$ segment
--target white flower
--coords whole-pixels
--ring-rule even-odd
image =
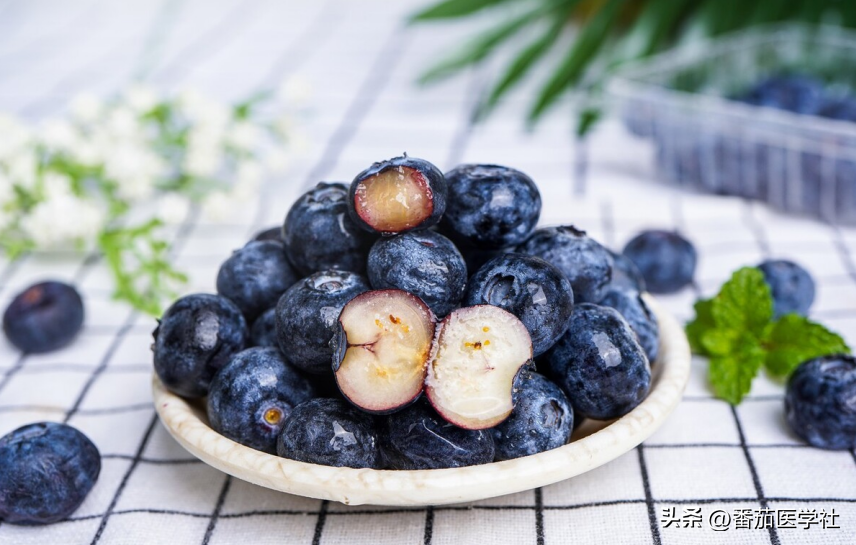
[[[122,179],[117,186],[117,193],[120,198],[132,202],[144,200],[151,196],[154,190],[154,180],[150,177],[143,174],[139,174],[134,176],[130,176]]]
[[[65,151],[73,147],[79,139],[79,135],[72,125],[67,120],[61,119],[55,119],[45,122],[40,133],[41,141],[49,148],[61,151]]]
[[[287,79],[280,84],[277,90],[277,96],[280,101],[288,103],[302,104],[306,103],[312,94],[312,85],[308,78],[299,75],[295,75]]]
[[[156,177],[161,176],[165,168],[161,159],[145,146],[137,143],[126,142],[117,145],[111,149],[104,159],[104,169],[107,177],[117,182],[120,192],[127,191],[126,196],[146,196],[150,194],[151,185]]]
[[[275,148],[266,154],[265,161],[266,168],[272,173],[277,174],[281,174],[287,170],[291,162],[290,154],[281,148]]]
[[[233,213],[235,204],[232,197],[227,192],[217,190],[211,193],[202,201],[202,213],[205,218],[216,221],[221,221],[227,219]]]
[[[214,127],[221,129],[227,124],[231,116],[229,109],[225,106],[194,89],[182,90],[179,95],[177,103],[179,107],[186,117],[193,123],[197,125]]]
[[[158,216],[164,223],[173,225],[182,223],[187,216],[190,207],[190,203],[188,199],[176,193],[166,193],[158,199],[157,206],[157,212]]]
[[[31,138],[31,131],[25,125],[15,118],[7,114],[0,113],[0,140],[0,161],[14,157],[30,144]]]
[[[103,109],[103,104],[96,96],[89,93],[80,93],[73,98],[70,104],[71,115],[77,120],[84,123],[90,123],[96,121]]]
[[[7,160],[7,173],[12,182],[24,189],[30,191],[34,189],[37,179],[37,158],[33,149],[26,149],[16,154]]]
[[[107,127],[109,131],[114,138],[125,139],[129,139],[137,136],[140,131],[140,125],[139,120],[135,112],[127,106],[119,106],[110,111],[107,121]]]
[[[244,202],[248,201],[258,196],[263,174],[263,169],[259,163],[251,160],[241,162],[236,171],[236,182],[232,188],[231,193],[236,200]]]
[[[127,88],[124,94],[125,101],[130,108],[139,114],[144,114],[152,110],[157,103],[157,95],[152,88],[144,84],[136,83]]]
[[[198,177],[202,178],[214,175],[219,170],[221,163],[221,156],[217,147],[209,146],[194,146],[189,148],[185,157],[183,167],[184,172],[194,177]]]
[[[46,200],[58,199],[72,196],[71,183],[71,178],[64,174],[55,172],[47,172],[43,175],[42,182],[42,191]]]
[[[251,150],[257,145],[261,138],[261,131],[254,123],[244,120],[235,123],[229,132],[228,138],[231,145],[239,150]]]
[[[50,248],[62,246],[75,241],[92,241],[103,226],[104,216],[103,211],[93,202],[70,195],[57,195],[36,205],[21,221],[21,226],[26,233],[39,247]]]
[[[10,201],[15,197],[12,180],[0,171],[0,216],[4,215],[2,208],[4,204]]]
[[[102,157],[106,156],[101,150],[94,140],[88,140],[80,139],[69,151],[69,155],[77,162],[85,166],[95,166],[102,162]]]

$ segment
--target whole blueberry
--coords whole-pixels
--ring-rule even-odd
[[[165,312],[153,334],[154,368],[163,384],[170,390],[184,397],[195,398],[207,395],[210,383],[216,372],[228,362],[234,354],[244,349],[248,339],[248,332],[245,319],[234,303],[224,297],[208,294],[192,294],[179,299]]]
[[[285,422],[277,443],[277,454],[282,457],[304,462],[339,467],[364,468],[380,469],[382,465],[378,438],[373,418],[355,408],[344,400],[319,398],[308,401],[295,407]]]
[[[287,364],[278,349],[269,347],[254,347],[243,351],[233,356],[229,363],[218,372],[211,384],[207,404],[207,412],[210,424],[213,429],[226,437],[249,447],[266,452],[275,453],[277,440],[286,419],[294,407],[314,397],[314,392],[309,380],[293,367]]]
[[[98,479],[101,467],[101,459],[98,449],[83,433],[68,425],[50,422],[43,422],[23,426],[0,438],[0,521],[15,524],[33,525],[57,522],[71,515],[82,503]]]
[[[585,231],[579,230],[570,225],[536,230],[528,240],[517,248],[517,252],[541,258],[555,266],[566,276],[572,285],[575,301],[596,303],[602,299],[611,280],[613,260],[608,250],[587,235]]]
[[[255,234],[253,238],[250,242],[257,241],[265,241],[270,240],[279,242],[283,242],[282,233],[282,227],[278,226],[274,226],[263,230]]]
[[[337,329],[338,318],[345,304],[357,295],[371,289],[368,282],[363,276],[347,271],[329,270],[316,273],[296,283],[283,294],[276,307],[276,329],[278,346],[291,364],[304,371],[315,374],[329,374],[332,368],[333,354],[330,342]]]
[[[849,97],[845,98],[825,99],[817,115],[828,118],[841,121],[856,122],[856,99]]]
[[[659,346],[659,329],[658,322],[655,316],[638,292],[634,290],[620,289],[614,288],[609,291],[600,304],[617,310],[626,320],[634,332],[650,363],[654,363],[657,359]]]
[[[521,374],[519,379],[515,383],[515,405],[510,417],[492,430],[495,444],[497,460],[506,460],[535,454],[562,446],[569,441],[573,429],[574,413],[567,397],[557,385],[540,374],[530,372]]]
[[[840,450],[856,448],[856,358],[850,355],[831,355],[810,360],[801,364],[793,373],[788,381],[785,398],[785,406],[786,418],[794,432],[810,444],[820,448]]]
[[[449,198],[445,214],[442,220],[443,227],[455,233],[454,240],[461,239],[478,248],[495,249],[516,245],[525,241],[537,224],[541,210],[541,198],[537,186],[526,174],[508,167],[482,164],[468,164],[457,167],[445,174],[449,189]]]
[[[442,317],[456,308],[464,294],[467,278],[467,269],[463,258],[453,243],[447,238],[436,232],[425,230],[378,239],[369,252],[367,272],[371,284],[374,289],[398,288],[418,296],[426,303],[437,316]]]
[[[276,332],[276,307],[274,306],[263,313],[254,321],[250,329],[250,345],[254,346],[271,347],[278,347]]]
[[[531,337],[535,356],[542,354],[554,344],[567,330],[574,304],[574,297],[570,282],[559,269],[540,258],[519,254],[504,254],[489,261],[471,277],[463,303],[468,306],[487,304],[497,306],[517,316],[527,329]]]
[[[356,225],[348,213],[348,187],[342,183],[331,183],[321,182],[302,196],[293,204],[286,217],[282,231],[288,257],[295,269],[303,276],[327,269],[339,269],[360,273],[365,270],[367,254],[374,238]]]
[[[737,99],[750,104],[805,114],[815,114],[823,105],[824,86],[820,80],[808,76],[796,75],[777,75],[761,81]]]
[[[20,350],[27,353],[42,353],[57,350],[67,345],[77,336],[83,325],[85,312],[81,297],[74,287],[58,281],[48,281],[35,284],[16,295],[5,311],[3,317],[3,330],[9,341]]]
[[[634,263],[643,276],[648,290],[653,293],[660,294],[674,293],[692,283],[697,261],[697,254],[693,244],[677,233],[663,230],[647,230],[640,233],[627,243],[623,251],[624,256]]]
[[[610,289],[629,289],[641,293],[646,291],[645,281],[641,273],[634,263],[622,254],[614,252],[610,250],[610,254],[613,259],[613,265]]]
[[[220,267],[217,278],[217,293],[235,302],[248,321],[252,321],[265,310],[276,304],[282,293],[296,281],[297,277],[285,254],[283,245],[278,241],[253,241],[233,253]]]
[[[490,430],[467,430],[448,423],[434,411],[426,401],[421,400],[402,410],[390,415],[386,418],[386,425],[381,431],[381,446],[385,461],[390,468],[409,470],[450,468],[489,463],[494,460],[495,450],[494,442]]]
[[[796,313],[804,316],[807,315],[815,297],[815,283],[809,272],[796,263],[786,260],[767,260],[758,265],[764,276],[765,280],[770,287],[774,306],[774,313],[776,318],[789,313]]]
[[[548,373],[570,398],[576,416],[589,417],[598,420],[607,420],[623,416],[643,401],[650,388],[651,376],[649,362],[634,333],[624,318],[614,309],[591,304],[580,304],[575,307],[568,331],[546,355]]]

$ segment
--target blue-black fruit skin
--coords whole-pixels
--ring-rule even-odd
[[[253,347],[236,354],[227,365],[220,370],[212,381],[208,398],[207,413],[211,427],[220,434],[239,443],[264,452],[275,453],[277,439],[283,427],[283,423],[294,407],[313,398],[315,393],[309,379],[292,366],[286,363],[278,349],[269,347]],[[263,416],[270,409],[278,409],[282,414],[282,420],[275,424],[268,423]]]
[[[67,345],[77,336],[83,325],[85,314],[83,302],[80,295],[73,286],[58,281],[48,281],[32,285],[16,296],[5,310],[3,317],[3,329],[7,338],[12,344],[25,353],[43,353],[57,350]]]
[[[327,269],[337,269],[360,273],[365,270],[368,251],[375,238],[356,225],[348,214],[348,187],[342,183],[320,182],[296,201],[287,214],[281,231],[289,260],[297,271],[304,276]]]
[[[607,420],[619,417],[629,412],[644,400],[650,388],[651,375],[649,362],[634,333],[624,318],[614,309],[591,304],[580,304],[575,307],[568,331],[546,355],[547,372],[569,397],[576,417],[587,417],[597,420]]]
[[[574,296],[570,282],[558,268],[539,258],[527,255],[510,253],[499,256],[489,261],[470,278],[462,305],[471,306],[487,304],[497,306],[515,315],[527,329],[532,340],[534,357],[544,353],[564,334],[569,325],[574,303]]]
[[[244,316],[233,302],[223,297],[210,294],[192,294],[179,299],[165,312],[153,334],[154,368],[163,384],[171,391],[185,397],[196,398],[207,395],[210,383],[216,372],[247,345],[249,334]]]
[[[308,463],[339,467],[381,469],[382,465],[378,435],[373,417],[360,411],[341,399],[318,398],[306,402],[296,407],[286,420],[277,443],[277,454],[282,457]]]
[[[278,347],[276,333],[276,307],[274,306],[261,314],[252,324],[250,328],[250,345],[264,347]]]
[[[610,250],[613,260],[612,279],[611,277],[610,289],[627,289],[636,291],[642,293],[646,291],[646,285],[641,273],[634,263],[621,253],[617,253]]]
[[[504,166],[485,164],[468,164],[459,166],[445,174],[449,190],[449,200],[442,222],[443,228],[455,233],[453,240],[461,239],[473,247],[485,249],[498,249],[517,245],[525,241],[535,228],[540,217],[542,203],[539,190],[530,177],[520,171]]]
[[[817,114],[823,105],[824,86],[820,80],[808,76],[796,75],[778,75],[764,79],[743,94],[738,96],[736,100],[754,105],[767,107],[810,115]]]
[[[788,381],[785,398],[785,407],[786,419],[795,433],[810,444],[816,447],[835,450],[856,449],[856,365],[856,358],[850,355],[831,355],[814,359],[803,363],[793,372]]]
[[[303,371],[314,374],[329,374],[332,368],[333,352],[331,341],[338,328],[338,318],[344,305],[354,297],[370,289],[370,285],[365,277],[348,271],[329,270],[321,271],[299,281],[283,294],[276,307],[276,320],[277,344],[289,362]]]
[[[257,241],[265,241],[270,240],[279,242],[283,242],[282,231],[282,227],[277,226],[262,230],[255,234],[253,238],[250,242]]]
[[[404,155],[375,163],[355,177],[349,188],[347,205],[349,214],[353,222],[364,230],[375,235],[390,236],[404,232],[426,229],[438,224],[447,208],[448,186],[444,175],[436,166],[425,160]],[[377,174],[397,167],[404,167],[417,170],[424,176],[432,195],[433,207],[431,215],[418,225],[398,232],[386,232],[378,231],[363,220],[357,213],[355,205],[356,193],[358,187],[361,182]]]
[[[233,253],[220,267],[216,283],[218,294],[232,300],[244,314],[246,319],[251,322],[267,309],[274,305],[287,288],[294,284],[298,279],[285,254],[283,245],[279,242],[269,240],[252,242]]]
[[[659,325],[656,317],[636,290],[614,288],[609,291],[600,304],[617,310],[625,319],[633,330],[649,361],[652,365],[657,359],[659,348]]]
[[[613,261],[610,252],[596,241],[588,236],[585,231],[579,230],[572,226],[561,226],[537,229],[529,239],[517,248],[517,252],[541,258],[555,266],[567,277],[573,288],[575,302],[580,303],[586,302],[597,303],[602,299],[612,278]]]
[[[675,232],[659,230],[647,230],[640,233],[628,242],[623,251],[623,255],[636,265],[644,278],[648,291],[657,294],[675,293],[693,282],[697,262],[697,251],[691,242]]]
[[[564,392],[554,383],[542,375],[530,372],[522,374],[515,382],[514,407],[510,417],[492,429],[496,451],[495,457],[498,461],[511,459],[532,455],[562,446],[569,441],[574,427],[574,416],[573,409]]]
[[[450,424],[437,414],[423,398],[405,409],[388,416],[380,434],[382,452],[386,466],[392,469],[410,470],[452,468],[489,463],[493,461],[495,456],[495,448],[491,430],[467,430]]]
[[[774,306],[774,316],[778,318],[789,313],[796,313],[806,317],[815,299],[815,283],[810,273],[798,264],[787,260],[766,260],[757,266],[764,273],[765,280],[770,287]]]
[[[467,269],[463,257],[453,243],[448,238],[434,231],[422,230],[377,240],[369,252],[367,272],[370,283],[374,289],[384,289],[397,288],[411,293],[421,298],[438,317],[443,317],[456,308],[464,294],[467,280]]]
[[[50,524],[67,518],[80,506],[98,479],[101,467],[101,458],[98,449],[83,433],[68,425],[51,422],[44,422],[26,425],[11,432],[0,439],[0,521],[11,524],[32,525]]]

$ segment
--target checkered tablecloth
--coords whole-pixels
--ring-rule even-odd
[[[856,231],[783,216],[741,200],[685,194],[652,183],[651,150],[624,135],[617,123],[606,123],[590,143],[586,195],[573,193],[576,150],[566,104],[531,134],[520,126],[530,93],[544,76],[536,72],[486,124],[472,125],[472,110],[496,64],[424,90],[413,85],[420,70],[474,28],[468,24],[410,27],[401,21],[422,2],[322,0],[305,1],[241,0],[88,1],[0,0],[0,108],[35,121],[62,113],[68,98],[83,90],[106,96],[137,78],[168,92],[190,85],[231,101],[295,75],[309,80],[314,90],[303,126],[313,146],[294,157],[289,173],[268,183],[257,205],[237,209],[230,223],[209,224],[196,216],[175,232],[175,263],[192,276],[188,291],[213,291],[217,265],[259,228],[280,223],[294,198],[319,180],[348,180],[373,161],[407,152],[447,168],[461,162],[496,162],[518,167],[538,181],[544,200],[543,223],[574,223],[616,250],[643,227],[677,228],[694,241],[701,254],[696,287],[660,300],[681,320],[689,319],[694,298],[712,293],[735,268],[772,256],[796,259],[813,273],[820,286],[812,314],[856,345]],[[87,322],[79,340],[60,352],[24,357],[0,340],[0,434],[35,420],[67,421],[87,434],[103,453],[102,476],[84,504],[69,520],[37,529],[0,523],[0,544],[198,544],[263,543],[365,545],[415,543],[460,545],[493,543],[740,544],[856,544],[856,453],[822,451],[805,446],[789,431],[783,417],[782,386],[760,376],[749,398],[736,408],[710,397],[704,360],[695,360],[685,399],[661,430],[639,447],[588,474],[544,488],[470,504],[421,509],[348,506],[277,493],[227,476],[194,459],[169,437],[153,412],[150,390],[152,319],[111,300],[110,277],[97,255],[31,254],[16,263],[0,262],[0,302],[4,306],[22,287],[46,277],[75,281],[86,298]],[[797,528],[769,529],[755,522],[778,513],[794,513]],[[711,520],[720,511],[732,518],[726,531],[714,531]]]

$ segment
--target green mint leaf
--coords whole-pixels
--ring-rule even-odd
[[[771,375],[779,377],[786,377],[799,365],[803,362],[817,357],[839,353],[850,353],[850,349],[840,335],[827,329],[822,325],[796,314],[788,314],[783,316],[774,324],[766,341],[767,354],[764,364],[766,369]]]
[[[713,300],[711,312],[716,327],[722,329],[731,329],[751,334],[760,339],[764,337],[773,315],[773,304],[770,289],[764,278],[763,273],[755,267],[745,267],[736,271],[732,276],[722,287],[719,293]]]
[[[709,369],[709,379],[716,396],[734,405],[739,404],[745,395],[750,391],[752,381],[764,362],[765,354],[763,347],[746,336],[743,336],[743,341],[734,353],[727,355],[717,355],[710,358]]]
[[[715,328],[713,317],[711,310],[712,306],[712,300],[708,299],[707,300],[699,299],[694,305],[696,316],[693,320],[686,325],[685,330],[693,353],[701,355],[709,355],[701,340],[705,331]]]

